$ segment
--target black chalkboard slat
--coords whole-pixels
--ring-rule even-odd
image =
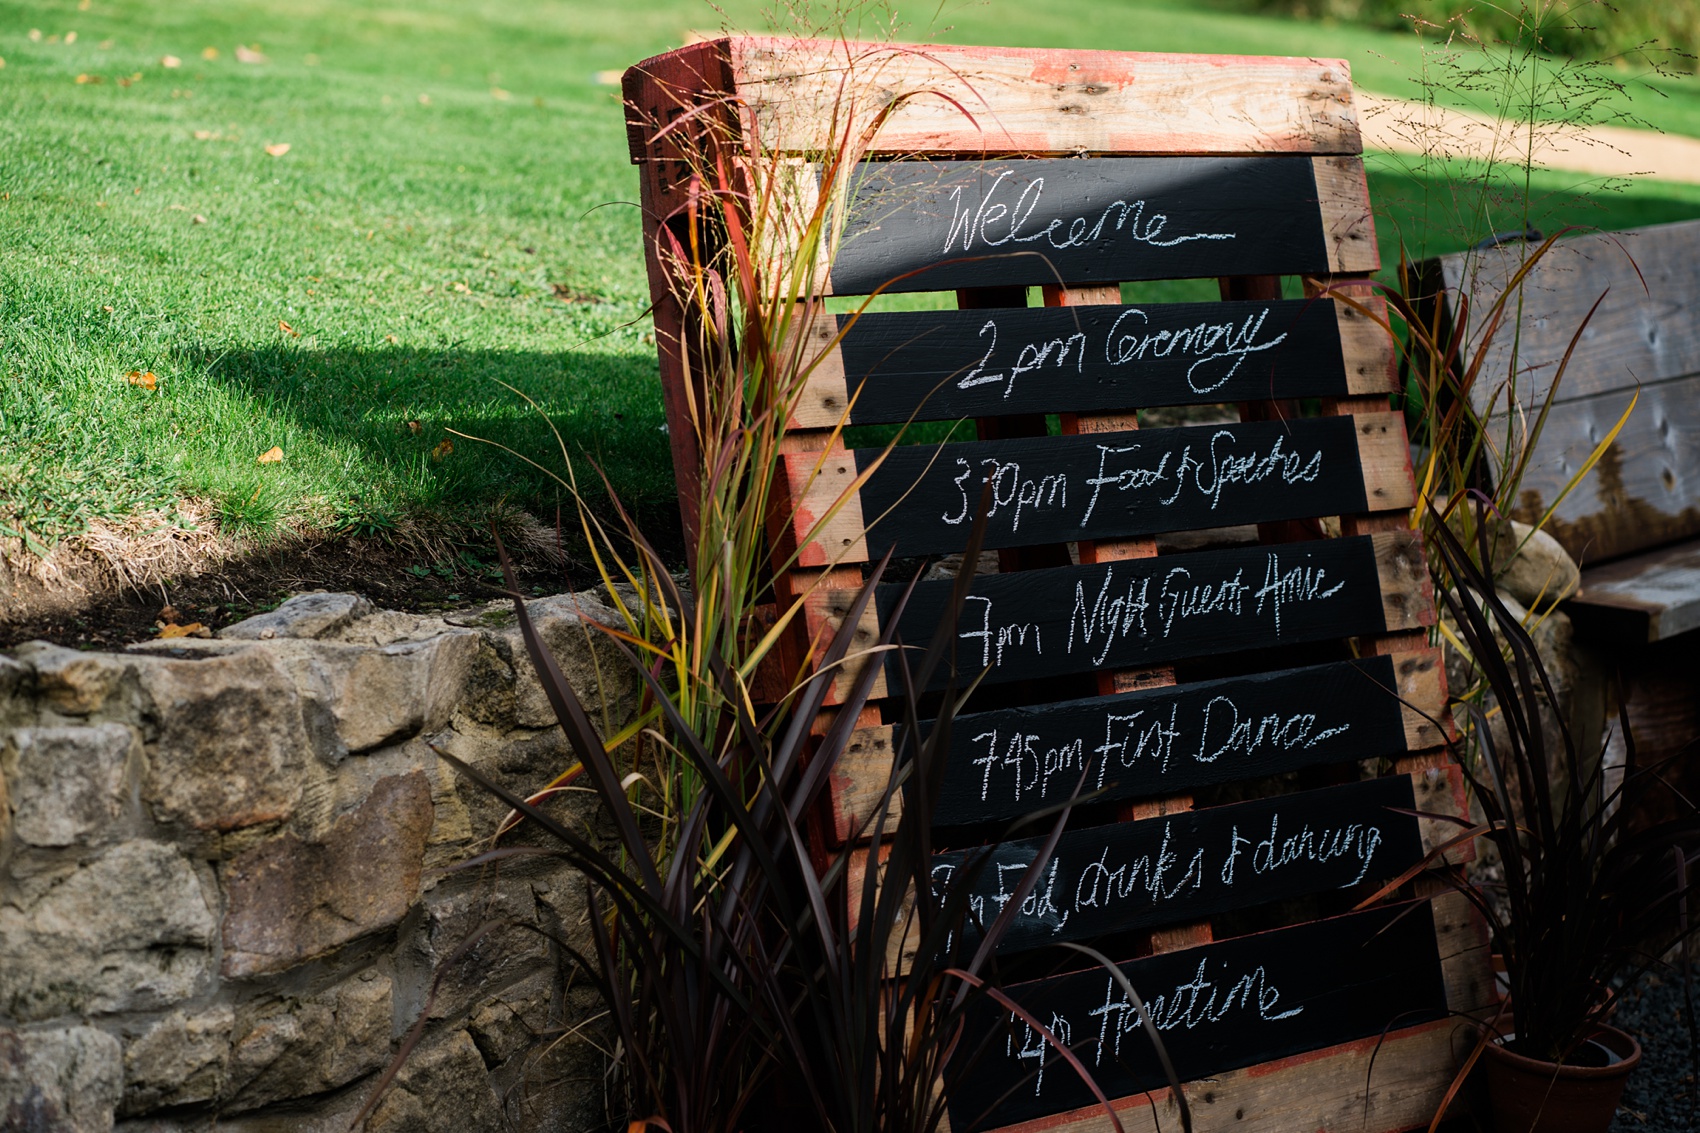
[[[1387,882],[1419,863],[1450,835],[1434,819],[1420,820],[1410,812],[1462,815],[1462,771],[1452,768],[1383,777],[1138,820],[1067,831],[1040,871],[1040,880],[999,943],[999,952],[1014,953],[1057,943],[1160,927],[1313,893]],[[1047,841],[1034,837],[936,855],[932,871],[935,894],[941,896],[959,875],[969,887],[971,914],[976,925],[990,925]]]
[[[962,683],[985,670],[984,683],[1135,666],[1299,642],[1311,642],[1424,627],[1434,621],[1432,588],[1419,538],[1408,530],[1317,541],[1160,556],[1149,559],[1024,571],[977,578],[958,621],[958,671]],[[895,630],[900,641],[929,641],[953,589],[950,581],[917,584]],[[812,640],[827,640],[848,613],[856,592],[830,589],[808,596],[804,612]],[[857,643],[876,641],[903,588],[879,586],[857,629]],[[876,699],[901,685],[887,660],[871,691]],[[849,665],[831,694],[836,703],[855,676]],[[951,675],[942,671],[934,682],[941,688]]]
[[[1248,1133],[1290,1133],[1291,1129],[1412,1128],[1432,1118],[1449,1079],[1435,1068],[1454,1065],[1455,1018],[1440,1017],[1449,1012],[1482,1014],[1497,1001],[1486,970],[1487,940],[1461,895],[1447,894],[1430,900],[1426,915],[1395,905],[1126,963],[1122,967],[1144,1000],[1208,1002],[1209,988],[1195,1000],[1184,984],[1169,984],[1162,978],[1173,969],[1196,981],[1199,958],[1207,961],[1203,978],[1211,984],[1245,953],[1264,967],[1263,989],[1280,993],[1265,1014],[1251,1004],[1251,1019],[1234,1019],[1232,1007],[1214,1025],[1204,1020],[1190,1030],[1181,1022],[1163,1031],[1183,1080],[1208,1079],[1186,1087],[1197,1127],[1242,1129]],[[986,1010],[995,1039],[952,1096],[978,1100],[980,1111],[1021,1079],[1025,1087],[990,1120],[968,1126],[977,1114],[952,1106],[954,1128],[1004,1128],[1013,1133],[1095,1133],[1105,1127],[1103,1109],[1076,1091],[1078,1081],[1063,1062],[1047,1063],[1045,1083],[1035,1091],[1036,1048],[1026,1042],[1022,1023],[1006,1035],[1006,1015]],[[1123,1015],[1102,971],[1088,971],[1006,989],[1045,1023],[1058,1016],[1073,1032],[1090,1069],[1098,1021]],[[1148,1040],[1123,1033],[1123,1067],[1106,1058],[1100,1079],[1127,1129],[1152,1133],[1180,1125],[1162,1078],[1133,1093],[1154,1067]],[[1354,1012],[1324,1012],[1330,992],[1366,997]],[[1088,1029],[1074,1026],[1074,1010],[1104,1010]],[[1309,1012],[1308,1033],[1281,1033],[1282,1024],[1297,1024]],[[1315,998],[1296,990],[1311,977],[1323,981]],[[1276,1017],[1302,1001],[1306,1010],[1285,1020]],[[1205,1070],[1190,1061],[1199,1049]],[[1376,1087],[1365,1098],[1364,1081]],[[1416,920],[1422,931],[1401,925]]]
[[[1338,299],[836,314],[820,309],[791,325],[783,350],[795,353],[809,373],[789,419],[792,429],[1045,413],[1115,411],[1127,408],[1390,393],[1395,382],[1394,353],[1381,298],[1364,297],[1360,309]]]
[[[1001,955],[1140,930],[1202,921],[1213,915],[1307,894],[1390,881],[1457,835],[1458,827],[1445,819],[1468,814],[1464,779],[1460,768],[1450,765],[1313,790],[1073,830],[1065,833],[998,949]],[[1046,839],[1031,837],[937,855],[932,869],[937,892],[962,868],[973,869],[971,910],[979,924],[989,924]],[[911,935],[887,941],[886,964],[894,974],[908,971],[916,943]],[[849,876],[863,878],[873,856],[883,862],[885,842],[850,850]],[[1453,847],[1444,856],[1451,865],[1474,859],[1472,847]]]
[[[972,532],[984,482],[992,483],[992,495],[983,538],[987,549],[1145,536],[1158,533],[1411,507],[1414,496],[1402,417],[1388,413],[1148,429],[1126,432],[796,454],[783,457],[782,474],[799,565],[809,567],[864,562],[890,551],[908,557],[961,551]]]
[[[1087,788],[1109,802],[1158,797],[1325,764],[1391,757],[1437,747],[1445,740],[1436,723],[1444,709],[1445,694],[1436,651],[1420,650],[1267,673],[963,715],[953,722],[943,778],[933,817],[935,827],[1004,822],[1066,799],[1085,772]],[[830,777],[833,844],[871,837],[866,827],[880,811],[899,745],[894,724],[858,729]],[[887,808],[887,823],[896,824],[904,810],[904,797],[899,791]]]
[[[867,162],[851,176],[849,215],[826,278],[816,284],[818,294],[847,295],[1002,286],[1376,270],[1380,261],[1362,204],[1368,200],[1361,157],[1259,156],[1232,157],[1107,157],[1085,162],[1061,158]],[[818,196],[818,171],[800,166],[795,193]]]

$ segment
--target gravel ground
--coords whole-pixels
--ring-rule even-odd
[[[1695,1133],[1700,1130],[1700,1109],[1696,1108],[1695,1090],[1683,982],[1675,970],[1662,975],[1648,975],[1638,986],[1623,991],[1614,1024],[1636,1036],[1643,1049],[1643,1062],[1630,1078],[1612,1128],[1613,1133]],[[1700,1006],[1700,964],[1693,966],[1696,1004]]]

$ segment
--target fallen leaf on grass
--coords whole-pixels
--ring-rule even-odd
[[[77,41],[78,36],[77,32],[73,30],[65,33],[64,42],[67,46],[73,44]]]
[[[195,622],[187,625],[169,624],[160,624],[158,635],[159,639],[169,639],[190,637],[205,638],[210,638],[212,634],[210,629],[201,623]]]
[[[445,438],[434,447],[430,454],[430,458],[434,461],[439,461],[453,453],[454,446],[451,440]]]
[[[117,80],[120,86],[126,88],[136,82],[141,81],[143,77],[142,73],[138,72],[126,77],[121,77]]]
[[[161,57],[160,62],[161,66],[167,69],[175,69],[181,67],[182,63],[181,58],[168,54]]]
[[[103,312],[108,313],[114,313],[115,308],[109,305],[104,305],[102,308]]]
[[[420,105],[428,106],[432,104],[431,98],[428,94],[422,93],[418,97],[418,101]]]
[[[611,86],[620,86],[623,78],[623,70],[601,70],[594,73],[594,80],[598,85]]]
[[[267,154],[274,157],[280,157],[286,154],[290,151],[291,147],[290,143],[275,143],[268,144],[264,147]]]
[[[497,87],[492,87],[490,93],[493,98],[500,101],[508,101],[512,96],[510,92],[504,89]]]
[[[157,386],[157,378],[154,372],[150,371],[131,370],[125,376],[127,381],[131,384],[150,391],[155,390]],[[110,312],[113,308],[107,307],[103,309]]]
[[[201,57],[205,60],[211,61],[218,58],[219,52],[217,48],[213,46],[207,46],[201,53]]]
[[[80,85],[100,84],[104,81],[101,76],[81,73],[75,77],[75,82]]]
[[[259,455],[256,462],[260,464],[279,463],[283,461],[283,450],[277,446],[274,447]]]
[[[457,281],[452,284],[453,290],[460,293],[470,293],[470,287],[464,282]]]
[[[4,57],[0,57],[0,69],[2,69],[6,66]]]
[[[551,287],[555,297],[564,302],[579,304],[599,304],[604,301],[600,296],[574,290],[570,285],[563,283],[552,283]]]
[[[268,57],[259,51],[257,43],[254,47],[239,45],[235,48],[235,56],[238,62],[245,64],[263,64],[269,61]]]
[[[422,423],[416,420],[411,420],[406,423],[406,428],[414,435],[419,435],[422,431]]]
[[[278,326],[281,331],[293,337],[300,337],[300,332],[291,327],[287,322],[280,320]]]
[[[28,35],[29,40],[33,42],[40,42],[42,38],[42,34],[40,30],[36,28],[30,28]]]
[[[208,222],[206,217],[199,214],[194,214],[191,219],[191,223],[196,225],[205,224]]]

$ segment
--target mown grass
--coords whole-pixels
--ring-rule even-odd
[[[484,436],[548,462],[555,448],[549,428],[499,382],[533,396],[575,452],[594,458],[647,524],[671,525],[675,511],[633,197],[618,95],[596,76],[679,44],[687,28],[717,26],[723,17],[695,0],[618,5],[542,0],[294,0],[288,3],[110,0],[0,3],[0,533],[24,531],[42,549],[96,517],[120,517],[191,495],[214,501],[221,528],[262,538],[301,528],[380,536],[409,525],[472,533],[503,502],[551,517],[560,495],[548,479],[502,451],[449,438],[448,429]],[[1422,56],[1413,36],[1231,13],[1165,0],[1114,0],[1058,8],[1000,0],[914,20],[909,37],[1061,47],[1345,55],[1365,85],[1405,96]],[[1578,178],[1548,173],[1537,182],[1554,212],[1603,226],[1700,215],[1700,189],[1646,185],[1600,196]],[[1387,250],[1399,232],[1433,252],[1465,241],[1423,212],[1442,185],[1391,166],[1375,173],[1371,191],[1394,214],[1382,229]],[[1700,135],[1700,99],[1689,84],[1662,81],[1635,105],[1659,125]],[[764,26],[753,4],[726,14],[740,28]],[[132,369],[158,376],[152,391],[124,380]],[[266,63],[238,62],[238,43],[263,52]]]

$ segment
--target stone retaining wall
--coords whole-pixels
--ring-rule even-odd
[[[583,893],[573,873],[542,862],[449,873],[492,833],[506,809],[449,771],[430,745],[449,751],[522,792],[537,789],[571,761],[511,618],[502,606],[436,618],[377,611],[353,595],[314,594],[227,629],[216,640],[172,639],[101,655],[32,642],[0,656],[0,1129],[45,1133],[202,1130],[346,1130],[417,1018],[429,1015],[427,1033],[372,1116],[370,1130],[464,1132],[504,1128],[504,1115],[532,1129],[578,1129],[599,1116],[601,1064],[579,1043],[543,1055],[535,1040],[585,1009],[559,982],[546,932],[579,936]],[[610,622],[614,615],[587,597],[567,595],[530,604],[548,642],[591,709],[622,719],[636,688],[605,644],[595,648],[582,616]]]

